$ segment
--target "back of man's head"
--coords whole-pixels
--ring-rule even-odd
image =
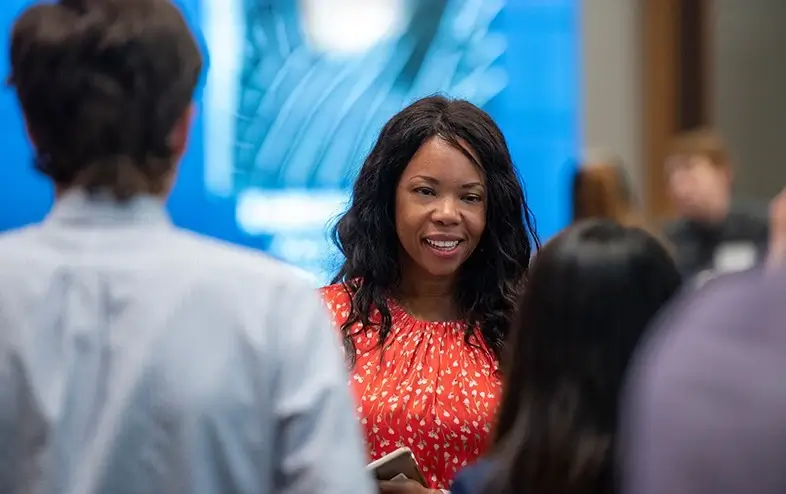
[[[108,190],[121,200],[140,194],[160,194],[165,192],[187,137],[190,106],[202,66],[202,59],[193,36],[181,14],[170,0],[62,0],[30,7],[16,21],[11,34],[9,83],[15,88],[26,122],[29,135],[37,152],[36,167],[62,188],[81,187],[89,191]]]

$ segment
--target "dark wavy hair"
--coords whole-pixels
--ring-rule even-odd
[[[503,398],[499,409],[490,458],[495,471],[484,493],[511,494],[522,492],[558,494],[607,494],[615,492],[614,443],[618,417],[618,398],[634,350],[652,319],[680,288],[681,279],[673,260],[664,246],[644,229],[623,226],[610,220],[596,219],[579,222],[561,233],[541,249],[534,260],[527,289],[522,298],[506,351]]]
[[[383,128],[372,150],[365,160],[354,185],[350,206],[337,223],[333,232],[334,241],[345,259],[332,283],[342,283],[351,297],[351,312],[341,329],[350,364],[355,364],[354,325],[360,321],[363,330],[376,326],[381,347],[390,331],[392,323],[387,300],[400,281],[399,251],[400,245],[395,226],[395,192],[401,176],[415,153],[428,140],[436,136],[454,146],[481,170],[486,179],[487,197],[486,227],[477,247],[460,269],[454,295],[456,304],[467,324],[465,338],[471,345],[474,328],[479,328],[487,345],[499,359],[518,295],[524,283],[531,254],[537,243],[534,220],[528,207],[504,137],[496,124],[486,112],[465,100],[451,100],[441,96],[432,96],[418,100],[390,119]],[[373,320],[372,313],[375,308],[380,312],[379,320]],[[476,155],[468,152],[460,143],[465,143]]]
[[[16,20],[11,33],[9,85],[15,89],[37,154],[35,167],[61,187],[78,186],[92,192],[107,190],[122,201],[141,193],[161,193],[168,183],[175,162],[168,140],[173,129],[190,105],[202,67],[202,56],[183,16],[169,0],[60,0],[52,3],[40,3],[29,8]]]

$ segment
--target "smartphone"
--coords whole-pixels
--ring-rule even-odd
[[[425,487],[428,487],[426,482],[418,466],[413,453],[408,447],[403,447],[369,464],[367,468],[373,473],[378,480],[399,480],[408,479],[416,481]]]

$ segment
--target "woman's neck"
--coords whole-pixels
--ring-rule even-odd
[[[455,305],[453,294],[453,278],[438,278],[408,277],[404,276],[396,292],[396,295],[401,305],[409,314],[418,319],[428,321],[448,321],[458,319],[458,314]]]

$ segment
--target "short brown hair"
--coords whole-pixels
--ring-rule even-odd
[[[718,167],[730,167],[730,159],[728,151],[724,141],[718,132],[710,128],[703,127],[694,129],[681,133],[674,137],[669,147],[669,155],[692,156],[700,156],[706,158],[714,165]]]
[[[162,192],[174,165],[173,152],[168,142],[171,132],[190,104],[202,69],[202,58],[195,40],[182,15],[169,0],[61,0],[56,3],[38,4],[27,9],[15,22],[11,35],[9,84],[15,89],[37,152],[36,167],[58,185],[82,187],[92,192],[109,189],[120,201],[138,194]]]

